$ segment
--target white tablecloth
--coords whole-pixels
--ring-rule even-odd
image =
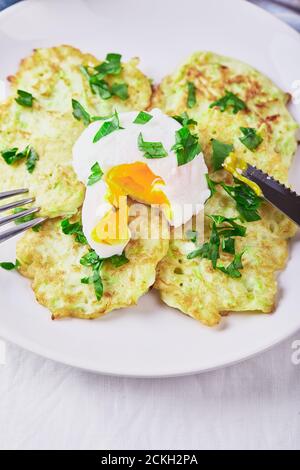
[[[300,339],[299,335],[266,353],[241,364],[217,371],[200,375],[173,379],[141,380],[106,377],[76,370],[36,356],[11,345],[7,347],[7,365],[0,367],[0,448],[5,449],[208,449],[300,449],[300,365],[296,366],[291,361],[293,340]]]

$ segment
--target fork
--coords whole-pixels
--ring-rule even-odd
[[[20,224],[5,231],[0,234],[0,243],[5,241],[23,232],[40,224],[46,220],[46,218],[40,217],[26,222]],[[24,217],[26,217],[39,212],[40,208],[31,208],[26,210],[16,213],[8,215],[0,219],[0,227]],[[30,204],[34,202],[35,198],[31,197],[13,202],[0,206],[0,212],[3,212]],[[12,190],[0,193],[0,199],[1,201],[12,197],[28,193],[30,191],[27,189],[18,189],[16,190]]]

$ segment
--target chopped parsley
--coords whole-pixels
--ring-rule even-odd
[[[217,191],[217,186],[220,185],[235,202],[237,210],[239,213],[242,221],[251,222],[262,220],[258,212],[261,206],[263,199],[256,194],[251,187],[247,185],[247,184],[236,179],[234,179],[234,185],[228,185],[223,182],[219,182],[213,181],[207,174],[206,177],[208,185],[211,192],[211,198]]]
[[[33,105],[34,98],[32,94],[22,90],[17,90],[18,97],[16,98],[15,99],[15,100],[19,105],[27,107],[32,107]]]
[[[198,122],[191,118],[190,119],[186,112],[185,112],[180,115],[171,116],[178,122],[183,126],[190,126],[198,124],[196,123]]]
[[[94,75],[90,76],[89,82],[91,87],[91,89],[94,94],[98,93],[101,98],[105,100],[109,99],[112,97],[112,93],[109,85],[106,81],[102,79],[100,74],[96,74],[98,75]]]
[[[106,100],[116,96],[123,100],[127,100],[129,96],[128,91],[128,85],[122,82],[120,83],[113,83],[110,87],[110,85],[105,79],[109,75],[113,75],[115,76],[120,74],[122,70],[121,59],[121,54],[111,53],[106,55],[106,61],[97,66],[93,69],[95,73],[90,71],[91,67],[81,66],[80,69],[89,82],[91,90],[94,94],[98,94],[102,99]]]
[[[228,108],[232,109],[233,113],[236,114],[240,111],[247,109],[246,103],[233,93],[227,90],[226,89],[225,94],[225,95],[218,100],[214,102],[210,105],[210,108],[217,107],[219,107],[220,111],[223,112],[227,110]]]
[[[86,238],[83,233],[82,226],[80,222],[70,223],[69,219],[64,219],[61,223],[61,228],[63,233],[67,235],[75,235],[75,241],[81,244],[87,244],[87,242]]]
[[[104,62],[99,65],[95,67],[95,70],[104,77],[107,75],[116,75],[120,74],[122,70],[121,59],[122,55],[115,53],[110,53],[108,54],[107,54],[105,62]]]
[[[96,162],[91,168],[91,173],[88,179],[88,181],[87,185],[90,186],[101,180],[102,176],[103,176],[103,172],[98,162]]]
[[[193,108],[196,104],[197,100],[196,99],[196,88],[194,84],[195,83],[189,82],[187,84],[188,91],[187,102],[187,107],[189,108]]]
[[[243,269],[242,258],[244,252],[242,252],[235,255],[233,260],[226,268],[225,266],[221,265],[216,268],[221,271],[225,274],[230,276],[232,278],[239,278],[242,276],[240,270]]]
[[[94,137],[93,142],[95,143],[99,141],[102,138],[117,130],[119,130],[123,129],[120,125],[119,117],[117,112],[116,110],[111,120],[107,121],[104,122]]]
[[[218,215],[211,215],[212,224],[210,240],[188,255],[188,259],[193,259],[198,257],[211,260],[213,268],[219,270],[233,278],[241,277],[241,274],[239,270],[243,268],[241,260],[243,253],[236,254],[235,247],[235,237],[246,237],[246,228],[236,222],[236,218],[228,218]],[[234,259],[226,268],[222,265],[218,265],[218,261],[220,257],[220,249],[226,253],[234,255]]]
[[[128,85],[125,83],[114,83],[111,87],[111,92],[113,96],[117,96],[118,97],[122,100],[124,101],[128,99],[129,96],[128,91]]]
[[[233,145],[230,144],[226,144],[216,139],[212,139],[211,141],[212,145],[212,160],[213,170],[216,171],[222,169],[224,161],[234,149]]]
[[[137,115],[137,116],[133,122],[133,123],[138,124],[144,125],[145,124],[150,121],[153,117],[152,115],[146,112],[142,111]]]
[[[244,137],[240,137],[239,140],[251,151],[253,151],[258,148],[261,143],[263,142],[263,138],[257,133],[256,129],[252,128],[248,128],[242,127],[240,129]]]
[[[261,218],[258,212],[260,208],[262,202],[262,198],[257,195],[250,186],[236,179],[235,180],[235,186],[226,185],[225,183],[221,183],[222,188],[226,191],[229,196],[234,199],[236,203],[236,207],[241,217],[241,219],[250,222],[261,220]]]
[[[1,154],[3,158],[8,165],[12,165],[21,160],[26,159],[26,166],[29,173],[31,173],[34,171],[36,164],[39,159],[37,152],[35,151],[33,147],[29,146],[27,146],[24,150],[20,152],[18,148],[12,148],[1,152]]]
[[[33,213],[26,216],[20,217],[14,221],[16,225],[17,225],[28,222],[35,219],[36,217],[37,216]],[[13,213],[16,214],[23,212],[29,209],[21,207],[20,207],[13,209]],[[40,229],[42,225],[43,224],[39,224],[31,228],[33,231],[38,232]]]
[[[27,169],[30,174],[33,173],[34,170],[36,166],[36,164],[39,159],[39,157],[37,153],[33,147],[27,147],[26,156],[26,165]]]
[[[176,142],[171,149],[176,152],[178,165],[179,166],[183,165],[193,160],[201,151],[201,146],[199,142],[197,134],[192,134],[187,126],[185,126],[175,132],[176,138]]]
[[[92,276],[83,278],[81,279],[81,283],[86,284],[94,284],[94,288],[97,300],[101,300],[103,293],[103,285],[101,277],[101,269],[105,261],[108,261],[112,263],[114,267],[118,268],[128,263],[129,261],[124,254],[120,255],[114,255],[109,258],[105,259],[100,258],[94,250],[92,250],[81,258],[80,263],[81,265],[92,268],[93,272]]]
[[[144,157],[148,159],[165,158],[168,154],[163,145],[161,142],[148,142],[144,141],[142,134],[141,132],[138,137],[138,147],[140,151],[144,152]]]
[[[125,255],[124,253],[120,255],[114,255],[107,259],[112,263],[113,266],[117,268],[122,266],[128,263],[129,261]]]
[[[82,284],[93,284],[96,297],[99,302],[103,295],[103,285],[101,277],[101,269],[103,265],[104,260],[97,255],[95,251],[90,251],[89,253],[83,256],[80,260],[80,264],[87,267],[92,267],[93,272],[92,276],[80,279]]]
[[[0,265],[1,268],[8,271],[15,270],[16,268],[16,270],[21,266],[21,262],[20,264],[19,260],[16,260],[15,264],[11,262],[1,262]]]
[[[92,121],[92,119],[90,115],[78,101],[74,99],[72,99],[72,103],[73,113],[74,118],[78,120],[82,120],[85,126],[89,125]]]

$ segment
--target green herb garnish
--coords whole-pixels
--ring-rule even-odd
[[[186,233],[186,238],[191,241],[191,242],[196,243],[198,236],[198,232],[193,230],[188,230]]]
[[[262,202],[262,198],[255,193],[250,186],[234,178],[235,184],[234,186],[227,185],[222,182],[221,185],[230,197],[234,199],[236,203],[236,207],[241,217],[241,219],[250,222],[261,220],[261,218],[258,212],[260,208]]]
[[[37,162],[39,158],[37,152],[31,146],[27,146],[23,151],[19,152],[18,148],[14,148],[6,150],[1,152],[1,154],[3,158],[8,165],[12,165],[21,160],[26,159],[26,166],[29,173],[32,173],[34,170]]]
[[[28,147],[26,153],[26,165],[27,169],[30,174],[33,173],[34,170],[36,166],[37,161],[39,160],[39,157],[37,153],[33,147]]]
[[[142,111],[137,115],[137,116],[133,122],[133,123],[137,124],[141,124],[141,125],[145,124],[150,121],[153,117],[152,115],[146,112]]]
[[[75,239],[77,243],[83,244],[87,244],[87,241],[85,236],[84,236],[81,223],[77,222],[73,223],[70,223],[69,219],[64,219],[61,223],[61,228],[63,233],[67,235],[75,235]]]
[[[238,96],[231,92],[226,90],[225,92],[225,96],[214,102],[210,105],[210,108],[217,107],[219,107],[220,111],[223,112],[227,110],[228,108],[232,108],[233,113],[236,114],[240,111],[247,109],[246,103],[239,98]]]
[[[243,269],[242,258],[244,252],[235,255],[233,260],[227,267],[221,266],[223,265],[217,266],[217,269],[221,271],[225,274],[230,276],[232,278],[239,278],[242,276],[240,272],[241,269]]]
[[[110,261],[115,268],[121,267],[122,266],[128,263],[129,261],[125,255],[124,253],[121,255],[114,255],[109,258],[108,257],[108,261]]]
[[[242,127],[240,129],[243,134],[243,137],[238,138],[250,151],[253,151],[258,148],[259,145],[263,142],[263,138],[257,133],[256,129],[252,128],[248,128]]]
[[[89,125],[92,121],[92,119],[90,115],[77,100],[73,99],[72,100],[73,116],[78,120],[82,120],[85,126]]]
[[[117,112],[116,110],[111,120],[104,122],[96,134],[93,140],[94,143],[98,142],[100,139],[104,137],[117,130],[119,130],[124,129],[120,126],[119,117]]]
[[[185,112],[180,115],[171,116],[178,122],[183,126],[188,126],[197,125],[197,121],[191,118],[189,118],[188,114]]]
[[[122,55],[115,53],[111,53],[107,54],[105,62],[104,62],[94,68],[100,75],[101,73],[103,77],[107,75],[118,75],[122,70],[121,59]]]
[[[96,74],[98,75],[94,75],[90,76],[89,81],[91,89],[94,94],[98,93],[100,97],[105,100],[110,99],[112,96],[112,92],[111,92],[109,84],[104,80],[100,74]]]
[[[176,142],[171,150],[175,151],[177,158],[178,166],[183,165],[193,160],[201,151],[201,146],[199,142],[197,134],[192,134],[187,126],[185,126],[175,132],[176,138]]]
[[[187,83],[188,91],[187,104],[188,108],[192,108],[195,106],[196,102],[196,88],[194,84],[195,83],[189,82]]]
[[[17,90],[18,97],[16,98],[15,99],[15,100],[19,105],[27,107],[32,107],[33,105],[34,98],[32,94],[22,90]]]
[[[17,269],[21,266],[21,262],[20,264],[19,260],[16,260],[15,264],[11,262],[2,262],[0,263],[0,267],[5,270],[9,271]]]
[[[212,139],[211,141],[212,145],[212,160],[213,170],[216,171],[222,169],[224,161],[234,149],[233,145],[227,144],[224,143],[216,139]]]
[[[189,254],[187,259],[193,259],[197,257],[211,260],[213,268],[220,270],[231,277],[240,277],[241,275],[238,270],[242,269],[241,260],[241,256],[235,254],[235,237],[246,237],[246,228],[236,222],[236,218],[228,218],[218,215],[210,215],[212,222],[210,240]],[[220,249],[221,247],[223,252],[235,255],[234,261],[226,268],[223,266],[218,266],[218,260],[220,257]]]
[[[87,267],[92,267],[93,271],[92,276],[83,278],[81,279],[81,283],[86,284],[93,284],[96,297],[99,302],[103,295],[103,285],[101,277],[101,269],[103,265],[104,260],[97,255],[95,251],[91,251],[80,259],[80,264]]]
[[[103,172],[98,162],[96,162],[91,168],[91,173],[88,179],[88,181],[87,185],[90,186],[101,180],[102,176],[103,176]]]
[[[161,142],[148,142],[144,141],[142,134],[143,133],[140,133],[138,139],[138,147],[140,151],[144,152],[144,157],[148,159],[165,158],[168,154],[163,145]]]
[[[129,96],[128,91],[128,85],[125,83],[116,83],[111,86],[111,91],[112,95],[119,97],[123,101],[128,99]]]
[[[208,187],[209,188],[211,193],[209,199],[215,194],[216,194],[217,190],[216,188],[219,183],[218,183],[214,181],[210,178],[209,174],[205,174]]]

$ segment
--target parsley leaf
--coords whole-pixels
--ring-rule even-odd
[[[188,89],[187,106],[189,108],[193,108],[195,105],[197,101],[196,98],[196,88],[194,84],[195,83],[189,82],[187,84]]]
[[[77,100],[73,99],[72,100],[73,116],[78,120],[82,120],[85,126],[89,125],[92,121],[92,119],[90,115]]]
[[[257,133],[256,129],[252,128],[248,128],[242,127],[240,129],[244,136],[239,138],[239,139],[250,151],[254,151],[263,141],[263,138]]]
[[[188,114],[185,112],[180,115],[171,116],[178,122],[183,126],[188,126],[197,125],[197,121],[191,118],[189,118]]]
[[[94,137],[93,142],[95,143],[99,141],[102,138],[117,130],[119,130],[124,129],[120,126],[119,117],[117,111],[115,111],[114,115],[111,120],[104,122]]]
[[[33,105],[34,98],[32,94],[22,90],[17,90],[18,96],[15,100],[19,105],[27,107],[32,107]]]
[[[63,233],[67,235],[75,235],[75,239],[77,243],[83,244],[87,244],[87,241],[85,236],[84,236],[81,223],[78,222],[72,223],[67,219],[64,219],[61,223],[61,228]]]
[[[164,158],[168,155],[162,143],[160,142],[147,142],[143,140],[142,132],[141,134],[140,132],[138,139],[138,147],[140,151],[144,152],[144,157],[148,159]]]
[[[106,57],[106,61],[95,67],[95,70],[99,73],[103,75],[103,77],[107,75],[118,75],[122,70],[121,59],[122,55],[115,53],[108,53]]]
[[[232,278],[239,278],[242,276],[239,270],[243,269],[242,258],[244,251],[240,253],[235,255],[235,256],[232,262],[226,267],[222,266],[222,265],[217,267],[217,269],[228,275]]]
[[[138,124],[145,124],[150,121],[153,117],[151,114],[147,113],[148,112],[141,111],[137,116],[133,122],[133,123]]]
[[[227,90],[225,90],[225,95],[218,100],[214,102],[210,105],[210,108],[217,107],[219,107],[221,112],[223,112],[229,108],[232,108],[233,113],[236,114],[240,111],[247,109],[246,103],[239,98],[238,96],[231,92]]]
[[[104,80],[100,74],[95,75],[91,76],[90,75],[89,82],[92,90],[94,94],[98,93],[101,98],[105,100],[109,99],[112,97],[112,93],[110,89],[109,84]]]
[[[1,154],[3,158],[8,165],[12,165],[13,164],[20,160],[24,159],[26,156],[27,155],[23,152],[19,152],[18,148],[15,147],[15,148],[8,149],[4,151],[1,152]]]
[[[255,193],[250,186],[240,181],[235,179],[235,186],[226,185],[225,183],[221,183],[222,188],[226,191],[229,196],[235,200],[237,209],[242,219],[248,222],[251,222],[261,220],[261,218],[258,212],[262,202],[262,198]]]
[[[20,264],[19,260],[16,260],[15,264],[11,262],[2,262],[0,263],[0,267],[5,270],[10,271],[16,269],[17,269],[21,266],[21,262]]]
[[[91,173],[88,179],[88,181],[87,185],[90,186],[101,180],[102,176],[103,176],[103,172],[98,162],[96,162],[91,168]]]
[[[229,144],[226,144],[216,139],[212,139],[211,141],[212,145],[212,160],[213,170],[216,171],[222,169],[224,161],[234,149],[233,145]]]
[[[198,136],[196,134],[192,134],[187,126],[185,126],[175,132],[176,138],[176,142],[171,149],[176,152],[178,165],[179,166],[183,165],[193,160],[202,150],[198,140]]]
[[[231,277],[241,277],[241,273],[237,270],[242,269],[241,259],[241,255],[236,255],[231,264],[226,268],[223,266],[218,266],[218,260],[220,257],[220,249],[221,247],[223,252],[235,255],[235,240],[233,237],[246,237],[246,227],[238,224],[237,223],[235,218],[229,218],[219,215],[210,215],[212,222],[210,240],[192,252],[186,257],[189,259],[193,259],[197,257],[208,259],[211,260],[213,268],[220,270]]]
[[[128,85],[125,83],[116,83],[111,86],[111,91],[112,95],[119,97],[123,101],[128,99],[129,96],[128,91]]]
[[[34,214],[30,214],[26,216],[24,216],[19,218],[14,221],[16,225],[22,224],[23,223],[28,222],[36,218],[35,214],[33,213]],[[18,207],[13,210],[13,213],[16,214],[17,214],[25,211],[29,209],[27,209],[23,207]]]
[[[39,159],[39,157],[37,153],[33,147],[28,147],[26,151],[26,165],[27,169],[30,174],[33,173],[34,170],[36,166],[36,164]]]
[[[37,152],[31,146],[27,146],[23,151],[19,152],[18,148],[14,148],[6,150],[1,152],[1,154],[3,158],[8,165],[12,165],[17,162],[21,160],[26,159],[26,166],[29,173],[32,173],[35,168],[37,162],[39,158]]]
[[[114,255],[109,258],[108,257],[108,261],[110,261],[115,268],[121,267],[122,266],[128,263],[129,261],[125,255],[124,253],[120,255]]]

